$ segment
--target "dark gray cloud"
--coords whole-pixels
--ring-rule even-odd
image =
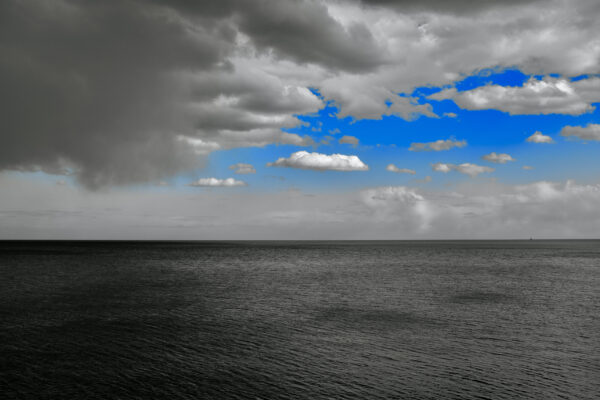
[[[315,111],[322,103],[304,87],[292,86],[260,71],[259,67],[235,66],[231,61],[238,30],[232,27],[231,19],[235,12],[244,21],[249,9],[236,2],[214,2],[102,1],[25,0],[1,2],[0,12],[0,106],[3,111],[0,156],[0,169],[39,170],[55,173],[69,171],[90,188],[160,179],[182,170],[198,167],[202,161],[201,152],[180,137],[202,138],[212,149],[242,145],[263,145],[275,142],[301,144],[311,141],[281,132],[279,128],[295,126],[299,121],[291,115]]]
[[[28,0],[2,2],[0,10],[0,107],[3,111],[0,168],[42,169],[54,171],[65,166],[72,168],[82,183],[91,187],[148,180],[171,174],[181,169],[196,166],[197,158],[174,138],[173,131],[185,129],[184,113],[178,103],[187,90],[177,73],[188,69],[219,70],[219,64],[231,48],[232,32],[224,25],[210,24],[188,27],[183,19],[162,7],[134,1],[77,2]]]
[[[515,6],[521,6],[528,3],[540,3],[548,0],[422,0],[418,1],[410,0],[360,0],[360,3],[367,6],[382,7],[390,8],[398,11],[407,12],[437,12],[457,14],[469,14],[495,8],[501,8]]]
[[[333,68],[358,72],[372,69],[385,62],[385,54],[365,24],[360,22],[354,22],[345,27],[331,16],[325,4],[313,1],[286,1],[258,0],[251,2],[246,2],[239,20],[241,30],[250,36],[259,48],[270,49],[279,54],[290,57],[301,63],[310,62]]]

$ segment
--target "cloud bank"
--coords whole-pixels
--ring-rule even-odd
[[[234,194],[227,190],[201,190],[183,193],[150,188],[139,191],[111,190],[91,193],[70,185],[61,186],[37,180],[25,181],[0,173],[0,186],[6,190],[0,198],[0,238],[117,239],[212,239],[219,238],[242,239],[421,239],[452,238],[479,239],[524,238],[597,238],[600,215],[597,210],[600,199],[600,185],[543,181],[520,185],[507,185],[491,182],[480,184],[470,181],[449,190],[426,190],[404,186],[387,186],[342,193],[304,192],[297,190],[268,193],[243,192]]]

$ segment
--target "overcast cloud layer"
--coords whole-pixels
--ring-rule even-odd
[[[233,189],[205,190],[190,189],[191,193],[147,189],[143,194],[123,190],[90,194],[78,188],[0,176],[0,184],[8,191],[0,200],[1,239],[28,238],[133,239],[333,239],[498,238],[575,238],[596,237],[600,219],[597,206],[600,202],[600,185],[585,185],[574,182],[552,182],[542,181],[521,185],[505,185],[490,183],[483,185],[463,184],[450,191],[429,191],[408,186],[386,186],[341,193],[306,193],[295,190],[272,193],[246,193],[230,194]]]
[[[516,67],[528,74],[561,74],[560,78],[533,79],[521,88],[506,88],[492,85],[459,93],[451,87],[430,98],[454,100],[461,108],[477,110],[494,108],[513,114],[588,113],[599,98],[599,77],[570,82],[569,77],[599,73],[600,41],[600,4],[596,1],[423,1],[341,1],[223,0],[218,2],[133,0],[129,1],[7,0],[0,3],[0,106],[3,111],[0,153],[0,169],[37,170],[74,175],[82,184],[92,188],[158,180],[202,166],[206,155],[215,150],[280,143],[307,146],[315,144],[311,138],[281,131],[301,124],[296,116],[317,111],[328,101],[335,101],[341,117],[378,119],[391,114],[409,120],[422,116],[437,118],[429,104],[421,104],[409,95],[415,87],[451,85],[462,76],[487,68]],[[316,89],[323,97],[316,96],[309,88]]]

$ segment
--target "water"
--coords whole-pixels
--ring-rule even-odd
[[[168,242],[0,242],[0,388],[2,398],[30,398],[309,399],[448,399],[593,399],[600,395],[600,241],[478,241],[474,242]]]

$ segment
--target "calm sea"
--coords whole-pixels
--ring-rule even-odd
[[[0,242],[0,397],[4,399],[79,398],[256,399],[600,399],[600,241],[533,241],[341,242]]]

